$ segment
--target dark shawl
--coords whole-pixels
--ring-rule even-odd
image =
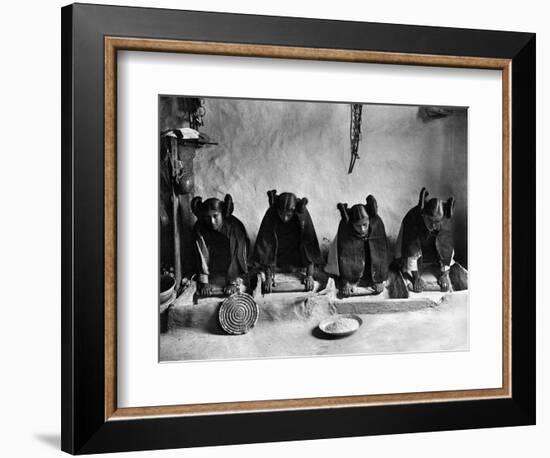
[[[277,242],[276,230],[277,226],[281,221],[273,204],[265,214],[260,227],[254,248],[253,261],[262,266],[275,267],[277,264]],[[318,265],[322,263],[322,259],[317,237],[312,220],[307,208],[303,207],[300,211],[296,211],[293,217],[297,219],[299,229],[301,265],[295,267],[306,267],[312,263]]]
[[[229,240],[230,262],[226,277],[229,282],[233,281],[238,277],[248,272],[247,260],[250,242],[245,228],[242,222],[237,218],[231,215],[229,215],[224,218],[223,224],[219,232]],[[200,274],[208,274],[202,269],[201,257],[209,261],[208,247],[200,240],[204,241],[203,232],[210,229],[205,228],[201,225],[200,220],[195,223],[193,231],[197,253],[197,272]]]
[[[440,262],[444,265],[450,265],[453,256],[454,244],[453,240],[452,219],[447,217],[443,218],[440,231],[431,235],[423,220],[420,206],[414,206],[406,215],[403,220],[402,226],[403,230],[401,249],[401,257],[405,258],[413,256],[422,251],[422,244],[429,240],[430,235],[435,236],[435,247]]]
[[[375,283],[380,283],[386,280],[388,276],[388,268],[387,255],[388,247],[385,229],[382,219],[378,215],[369,217],[369,228],[367,238],[364,239],[355,232],[352,227],[351,222],[340,221],[337,238],[338,248],[338,265],[341,278],[352,283],[357,283],[364,275],[370,271],[370,275],[367,275],[368,279]]]

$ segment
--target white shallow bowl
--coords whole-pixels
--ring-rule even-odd
[[[344,315],[339,315],[326,319],[319,323],[318,327],[325,334],[336,337],[341,337],[348,336],[354,333],[359,329],[363,322],[360,317],[354,314],[342,314]]]

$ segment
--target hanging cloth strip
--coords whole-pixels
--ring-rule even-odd
[[[356,161],[359,157],[358,152],[359,142],[361,138],[361,128],[362,108],[362,104],[351,104],[351,120],[350,129],[351,151],[350,163],[349,165],[348,174],[351,174],[353,170]]]

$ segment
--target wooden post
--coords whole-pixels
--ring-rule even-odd
[[[176,286],[176,290],[178,289],[182,279],[181,250],[180,228],[179,205],[179,198],[172,187],[173,220],[174,235],[174,262]],[[174,169],[177,160],[178,162],[178,140],[175,138],[171,138],[171,155],[173,167]]]
[[[181,262],[182,272],[187,275],[193,272],[195,267],[190,249],[193,245],[192,229],[195,219],[191,209],[191,200],[195,194],[194,184],[193,161],[195,157],[196,151],[193,146],[180,145],[178,151],[178,158],[183,164],[184,172],[188,182],[188,192],[178,196],[179,200],[179,211],[181,224],[180,233],[180,238],[182,246],[182,255]]]

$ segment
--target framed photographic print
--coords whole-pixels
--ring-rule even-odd
[[[78,4],[62,8],[62,449],[76,454],[535,424],[535,34]]]

